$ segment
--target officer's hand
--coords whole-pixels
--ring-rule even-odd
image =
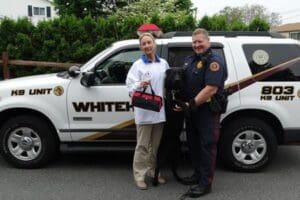
[[[172,109],[177,112],[183,111],[187,108],[189,107],[189,103],[187,102],[178,102],[179,104],[180,105],[176,104],[175,103],[175,108]]]
[[[179,106],[176,104],[175,103],[175,107],[173,109],[174,111],[179,112],[183,111],[183,108]]]

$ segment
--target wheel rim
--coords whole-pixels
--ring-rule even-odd
[[[41,151],[42,145],[41,140],[39,136],[33,129],[26,127],[21,127],[16,129],[11,132],[8,138],[8,147],[11,154],[16,158],[23,161],[28,161],[33,160],[38,157]]]
[[[266,141],[262,135],[259,132],[251,130],[247,130],[242,132],[237,135],[233,141],[232,146],[232,150],[234,158],[240,162],[244,164],[254,164],[262,160],[262,159],[265,155],[267,150],[267,145]]]

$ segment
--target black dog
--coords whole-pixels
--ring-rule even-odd
[[[177,112],[173,110],[176,104],[183,107],[184,97],[184,91],[183,87],[184,81],[184,73],[183,68],[171,68],[166,71],[165,85],[166,93],[165,103],[166,115],[166,121],[160,145],[158,151],[156,163],[155,174],[153,181],[153,185],[156,186],[158,183],[158,177],[160,168],[168,161],[172,162],[171,163],[171,167],[173,174],[177,181],[181,180],[177,172],[178,160],[181,154],[181,146],[180,135],[182,131],[183,127],[184,120],[184,116],[183,112]]]

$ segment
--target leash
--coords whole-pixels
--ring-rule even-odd
[[[191,191],[191,187],[186,193],[182,194],[179,198],[179,200],[184,200],[188,198],[192,198],[190,197]]]

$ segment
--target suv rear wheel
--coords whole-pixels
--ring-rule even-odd
[[[259,119],[249,118],[243,118],[232,121],[226,126],[222,135],[220,139],[220,147],[219,152],[222,160],[226,167],[239,171],[249,172],[253,172],[258,171],[265,167],[270,161],[273,157],[276,152],[277,148],[277,140],[275,136],[271,127],[263,121]]]
[[[11,164],[16,167],[21,168],[35,168],[40,167],[44,165],[50,161],[55,155],[57,151],[57,141],[52,130],[49,126],[46,121],[39,118],[35,116],[27,115],[23,115],[12,118],[5,122],[0,131],[0,138],[1,144],[0,148],[2,156]]]

